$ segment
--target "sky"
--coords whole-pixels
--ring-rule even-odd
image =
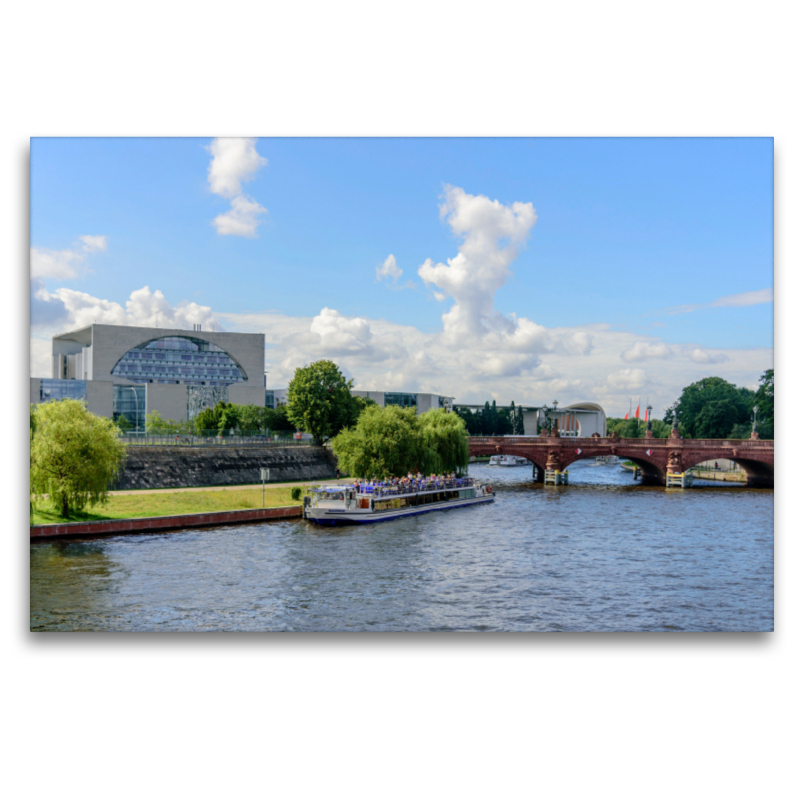
[[[659,417],[689,383],[714,374],[751,389],[773,364],[773,140],[769,138],[261,138],[34,138],[31,142],[31,376],[50,376],[50,336],[95,322],[133,325],[257,332],[266,334],[265,368],[270,388],[285,388],[297,368],[320,358],[332,358],[359,389],[433,392],[456,397],[456,403],[549,404],[594,401],[615,417],[648,400]]]

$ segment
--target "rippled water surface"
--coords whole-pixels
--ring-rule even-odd
[[[765,631],[773,628],[773,491],[699,482],[688,491],[638,486],[622,468],[581,462],[571,465],[569,487],[534,485],[530,468],[471,467],[473,476],[492,480],[498,493],[495,504],[424,515],[365,527],[319,528],[299,520],[167,533],[32,544],[31,549],[31,630],[174,631],[677,631]]]

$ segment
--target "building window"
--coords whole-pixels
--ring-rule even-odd
[[[62,379],[41,379],[40,394],[40,402],[46,402],[51,400],[72,399],[76,399],[86,401],[86,380]]]
[[[145,430],[146,390],[144,386],[133,386],[113,385],[113,421],[117,422],[123,415],[131,427],[131,430],[140,432]]]
[[[136,382],[181,382],[177,380],[166,381],[167,377],[182,378],[183,382],[199,383],[208,382],[214,385],[226,386],[247,380],[246,374],[226,352],[214,344],[192,337],[171,336],[150,341],[125,353],[111,371],[112,375],[123,377]],[[193,361],[191,373],[181,368],[187,361]],[[157,365],[152,359],[157,359]]]
[[[384,406],[396,405],[405,408],[417,406],[417,395],[409,393],[400,393],[384,392]]]

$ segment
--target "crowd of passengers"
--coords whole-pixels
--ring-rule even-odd
[[[379,481],[375,476],[370,480],[357,480],[354,485],[357,493],[369,493],[394,489],[400,492],[407,491],[416,491],[428,488],[445,488],[457,485],[465,485],[472,480],[468,478],[457,478],[455,473],[425,476],[418,472],[414,474],[410,472],[406,476],[389,478]]]

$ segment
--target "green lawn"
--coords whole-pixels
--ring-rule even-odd
[[[36,508],[30,524],[50,524],[68,522],[162,516],[258,508],[262,507],[262,487],[249,489],[235,490],[212,490],[193,492],[172,492],[158,491],[145,494],[121,495],[109,497],[107,505],[94,507],[65,519],[44,501]],[[291,500],[291,487],[267,488],[265,494],[265,507],[300,505],[302,501]]]

